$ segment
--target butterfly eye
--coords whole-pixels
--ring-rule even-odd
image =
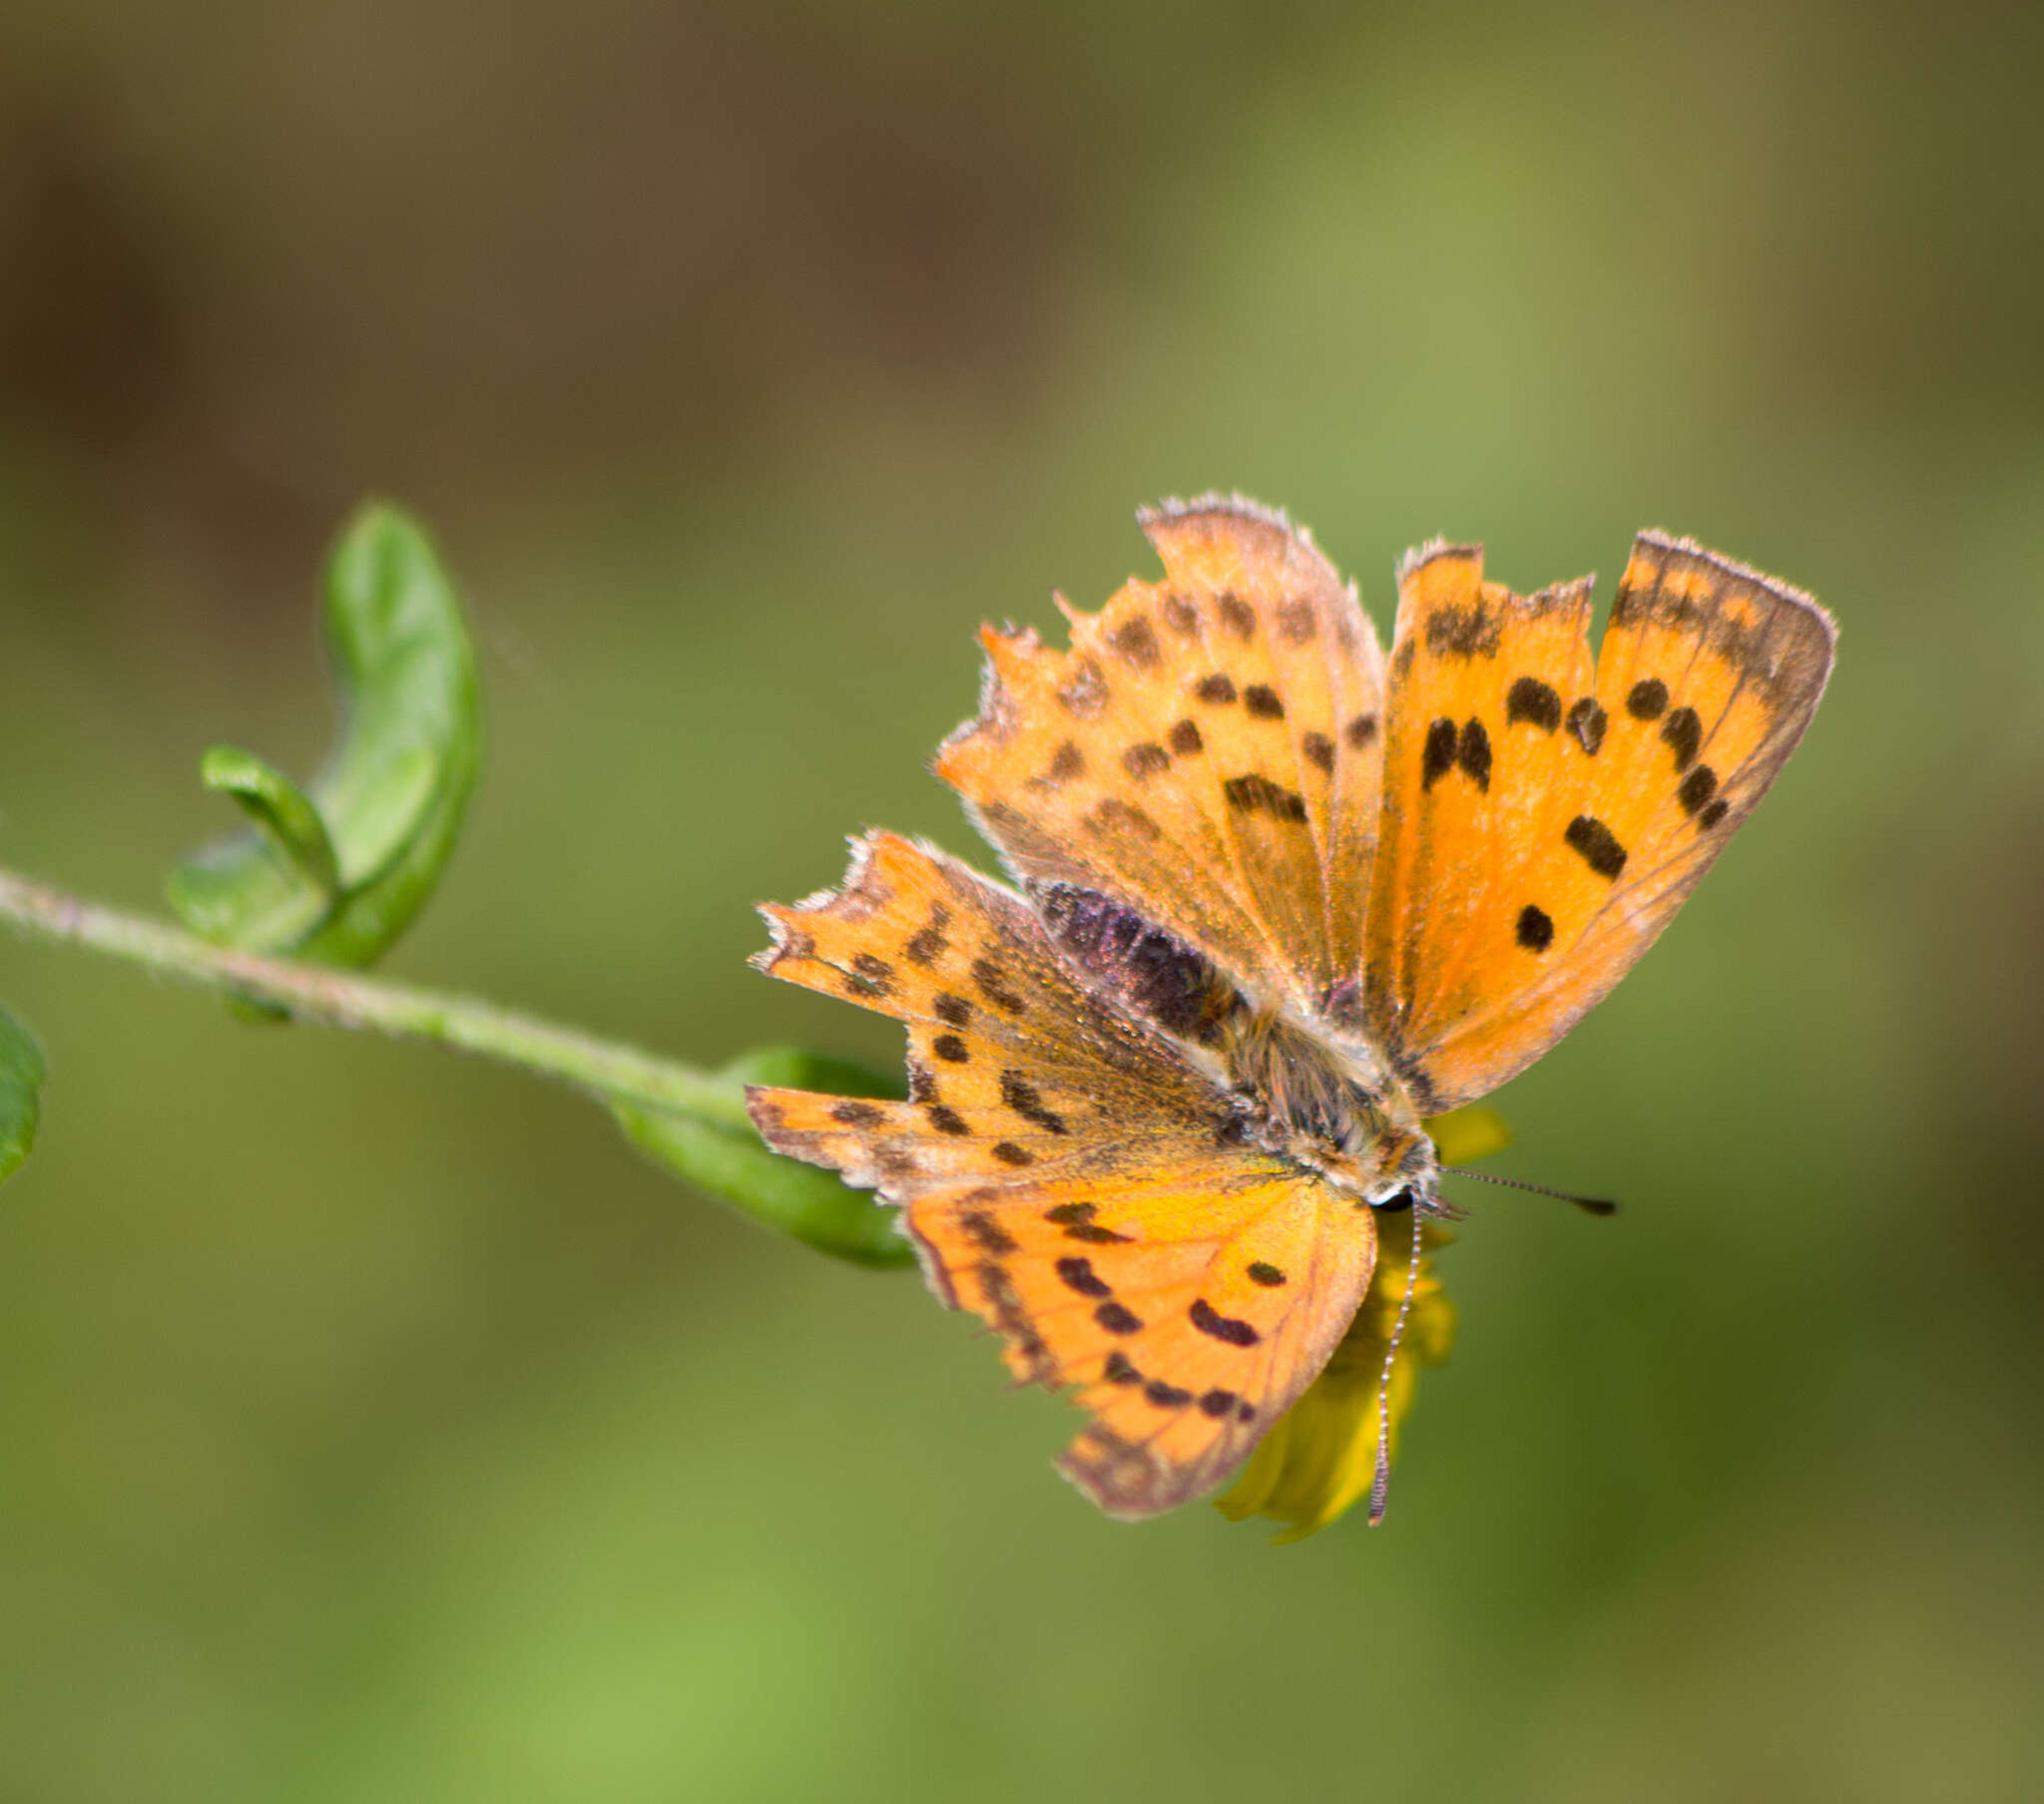
[[[1411,1208],[1416,1200],[1415,1193],[1408,1185],[1386,1196],[1369,1198],[1370,1206],[1381,1214],[1394,1214]]]

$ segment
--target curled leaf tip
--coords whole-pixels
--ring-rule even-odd
[[[289,778],[256,754],[236,746],[223,744],[212,746],[202,758],[201,777],[206,787],[234,798],[294,870],[306,877],[315,892],[329,904],[341,887],[336,851],[316,806]]]
[[[166,888],[185,924],[219,943],[354,968],[367,967],[394,942],[429,897],[452,853],[479,770],[482,734],[480,696],[472,646],[455,592],[424,529],[400,508],[374,501],[359,510],[337,540],[324,576],[323,628],[343,728],[319,775],[303,789],[251,751],[216,745],[201,764],[206,784],[234,797],[256,828],[202,849],[173,870]]]

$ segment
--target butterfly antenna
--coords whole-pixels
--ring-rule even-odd
[[[1379,1526],[1385,1513],[1390,1475],[1390,1425],[1388,1411],[1388,1395],[1396,1355],[1409,1314],[1420,1266],[1422,1221],[1420,1208],[1411,1207],[1412,1227],[1411,1255],[1405,1287],[1380,1376],[1378,1403],[1378,1435],[1375,1470],[1368,1508],[1368,1522],[1371,1527]]]
[[[1620,1205],[1616,1200],[1593,1197],[1562,1191],[1525,1180],[1464,1168],[1442,1166],[1441,1170],[1449,1174],[1542,1194],[1574,1204],[1588,1213],[1599,1216],[1608,1216],[1616,1213]]]

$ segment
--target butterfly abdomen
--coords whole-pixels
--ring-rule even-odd
[[[1114,996],[1120,1003],[1181,1039],[1212,1048],[1221,1039],[1225,1023],[1248,1010],[1240,991],[1204,956],[1125,905],[1101,893],[1065,883],[1035,885],[1032,894],[1050,936],[1094,986]]]

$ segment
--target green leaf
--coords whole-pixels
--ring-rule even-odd
[[[46,1073],[44,1058],[34,1038],[10,1015],[0,1009],[0,1181],[4,1181],[23,1163],[32,1148],[40,1119],[41,1092]]]
[[[230,795],[248,813],[292,874],[303,881],[292,886],[292,893],[304,897],[302,928],[280,929],[294,936],[323,917],[340,891],[337,855],[320,814],[310,799],[288,778],[255,754],[224,743],[210,748],[201,761],[201,777],[207,788]]]
[[[878,1203],[870,1192],[851,1189],[830,1172],[772,1152],[753,1133],[678,1113],[615,1100],[610,1106],[628,1137],[646,1156],[696,1187],[728,1203],[758,1221],[823,1251],[867,1266],[890,1267],[913,1263],[913,1250],[896,1228],[897,1212]],[[786,1047],[749,1053],[720,1073],[736,1093],[756,1084],[811,1089],[832,1095],[899,1098],[903,1093],[900,1083],[850,1063]]]
[[[233,795],[260,829],[217,842],[179,864],[168,881],[170,900],[188,926],[217,942],[355,968],[368,966],[393,943],[427,900],[451,855],[480,767],[482,731],[474,655],[456,596],[423,528],[395,507],[373,503],[356,514],[328,559],[323,624],[343,725],[339,742],[305,792],[252,753],[217,745],[201,767],[208,784]]]

